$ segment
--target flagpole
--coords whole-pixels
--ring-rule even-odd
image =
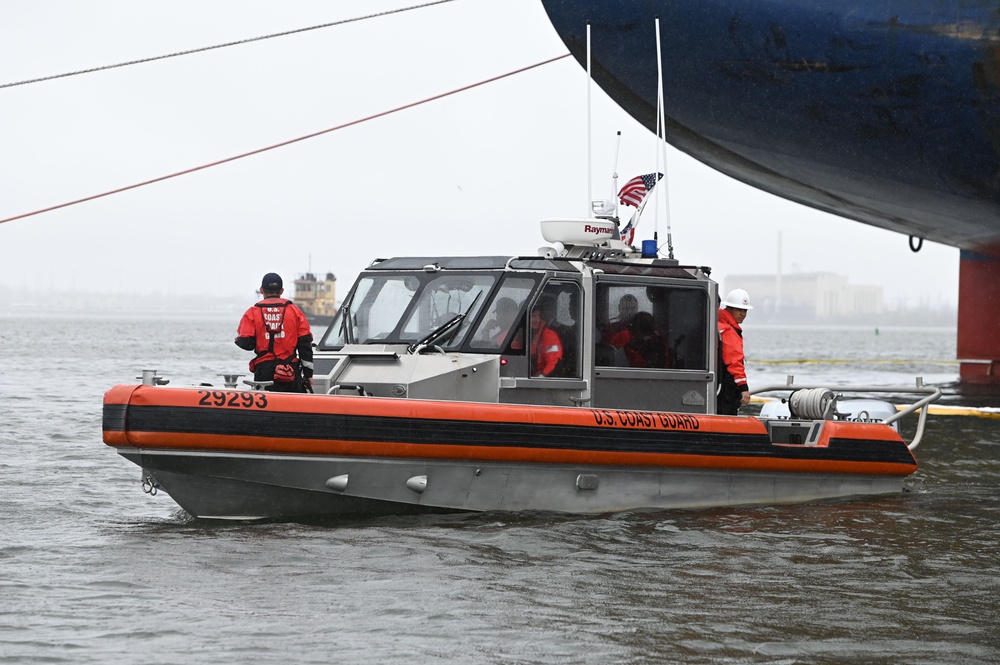
[[[658,141],[661,145],[663,156],[663,190],[665,218],[667,233],[668,259],[674,259],[672,240],[672,232],[670,216],[669,190],[667,160],[664,93],[663,86],[662,55],[660,25],[658,14],[655,18],[658,79],[658,102],[659,112],[658,123],[662,136],[662,143],[658,134]],[[657,239],[657,233],[654,229],[654,239]]]
[[[589,19],[586,24],[587,58],[587,171],[587,212],[585,217],[589,218],[593,215],[592,200],[592,146],[591,127],[592,129],[591,106],[592,73],[591,62],[591,25]]]
[[[662,127],[662,72],[660,60],[659,18],[657,14],[654,19],[656,53],[657,57],[657,93],[656,128],[654,146],[655,160],[655,173],[659,173],[661,169],[661,158],[660,146]],[[653,238],[658,250],[658,235],[660,203],[661,197],[660,192],[667,184],[663,183],[655,192],[654,213],[654,231]],[[659,185],[659,180],[654,181]],[[665,169],[663,169],[665,178]]]

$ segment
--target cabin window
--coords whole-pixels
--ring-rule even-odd
[[[707,294],[705,290],[661,285],[652,286],[626,283],[618,284],[598,284],[596,303],[595,365],[607,367],[626,367],[652,369],[708,369],[707,336]]]
[[[579,285],[573,282],[549,281],[533,304],[529,316],[529,369],[531,376],[557,378],[579,378],[581,374],[580,349],[581,327],[581,294]]]

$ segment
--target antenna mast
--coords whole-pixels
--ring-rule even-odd
[[[618,176],[617,167],[619,155],[621,136],[621,130],[617,131],[615,156],[613,168],[612,181],[611,200],[614,201],[614,214],[615,220],[618,220],[619,208],[619,202],[617,194],[618,190],[617,185]]]
[[[592,73],[591,68],[591,25],[589,19],[586,24],[587,74],[587,183],[587,219],[593,215],[592,208],[592,172],[591,105]]]

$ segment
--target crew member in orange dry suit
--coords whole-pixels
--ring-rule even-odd
[[[262,280],[260,291],[264,298],[246,311],[240,321],[235,342],[238,347],[257,353],[248,365],[256,381],[274,381],[266,390],[285,392],[311,392],[313,369],[312,333],[306,315],[290,300],[281,298],[283,286],[281,277],[275,273],[267,273]]]
[[[742,330],[740,326],[746,317],[748,310],[752,308],[748,293],[742,289],[734,289],[723,299],[718,315],[719,345],[719,390],[717,396],[717,413],[724,415],[738,415],[738,408],[749,403],[750,396],[745,369],[745,362]]]
[[[548,316],[554,303],[543,297],[532,310],[530,318],[530,325],[532,332],[530,348],[531,375],[535,377],[544,376],[550,376],[563,356],[562,344],[558,334],[548,326]]]

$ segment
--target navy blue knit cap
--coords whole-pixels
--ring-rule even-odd
[[[261,290],[266,290],[271,291],[280,290],[283,286],[282,278],[277,274],[272,272],[265,275],[264,276],[261,283]]]

